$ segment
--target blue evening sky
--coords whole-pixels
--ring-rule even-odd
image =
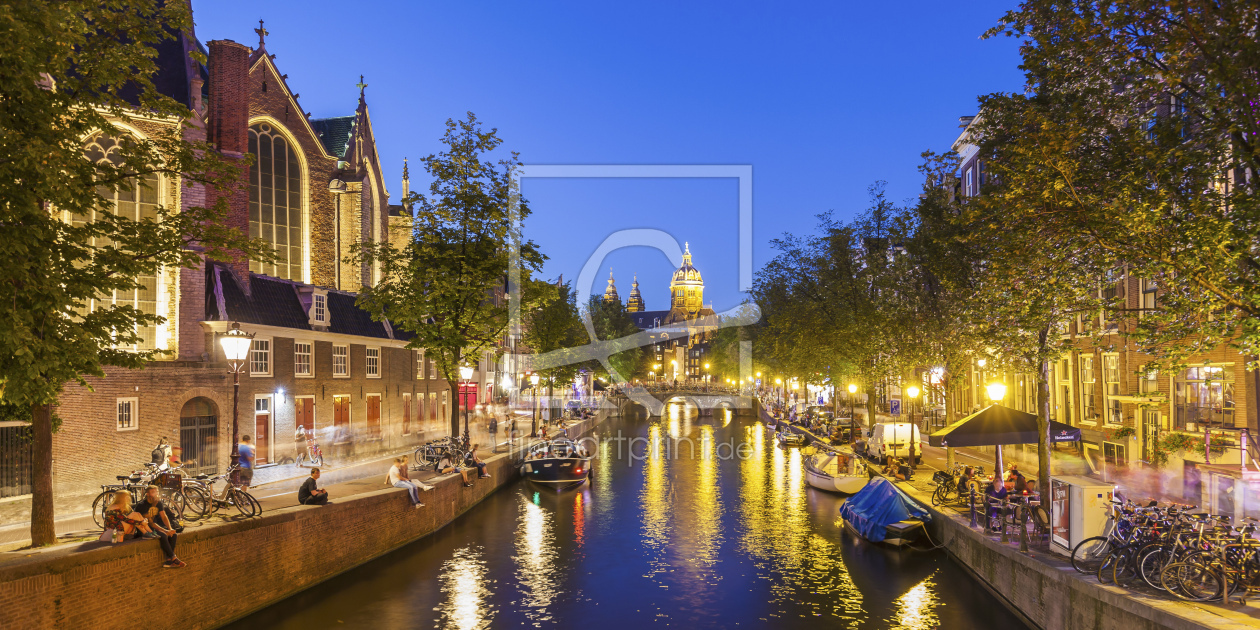
[[[942,1],[775,3],[424,2],[365,0],[350,3],[307,0],[193,0],[199,39],[231,39],[253,47],[258,18],[266,19],[267,47],[305,109],[317,117],[353,114],[360,73],[366,76],[368,102],[392,200],[398,201],[403,156],[411,157],[413,190],[425,183],[416,159],[439,150],[444,120],[473,111],[530,164],[747,164],[753,166],[754,266],[759,267],[775,255],[768,242],[786,231],[798,233],[813,229],[816,214],[830,210],[847,219],[867,207],[867,187],[882,179],[896,202],[914,199],[922,182],[916,170],[922,150],[946,150],[959,133],[957,117],[975,113],[978,94],[1022,89],[1016,41],[1001,38],[983,41],[978,37],[1015,3],[984,0],[966,3]],[[534,209],[525,229],[550,258],[544,276],[575,279],[599,243],[619,229],[657,228],[687,242],[706,281],[706,298],[720,311],[739,304],[737,180],[527,179],[522,190]],[[602,292],[610,266],[624,300],[636,272],[649,309],[668,308],[669,261],[653,249],[637,247],[616,251],[605,260],[593,291]]]

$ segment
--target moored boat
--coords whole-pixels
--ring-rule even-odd
[[[587,480],[591,474],[590,465],[590,458],[577,443],[566,437],[561,436],[544,442],[540,442],[530,447],[524,460],[520,466],[520,474],[534,483],[559,489],[579,485]]]
[[[780,443],[785,446],[802,446],[808,443],[808,438],[804,434],[793,431],[789,428],[777,433],[777,438]]]
[[[876,477],[868,482],[866,486],[846,501],[839,511],[846,529],[871,542],[899,547],[914,543],[926,536],[925,523],[932,521],[930,513],[884,477]]]
[[[806,481],[810,486],[823,491],[847,494],[855,494],[868,484],[870,477],[864,466],[852,452],[821,450],[805,459]]]

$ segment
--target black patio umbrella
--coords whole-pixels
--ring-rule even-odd
[[[1029,413],[994,404],[929,435],[929,444],[936,447],[997,446],[1012,444],[1038,443],[1038,416]],[[1050,421],[1049,442],[1062,442],[1077,441],[1081,439],[1081,430],[1058,422]],[[996,474],[1002,474],[1000,448],[995,455],[998,459]]]

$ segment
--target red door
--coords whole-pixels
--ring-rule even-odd
[[[342,396],[334,397],[334,442],[341,443],[350,441],[350,417],[349,398]]]
[[[268,455],[270,447],[270,413],[260,411],[256,413],[255,444],[255,466],[261,465],[269,463],[268,459]]]
[[[302,428],[304,434],[314,431],[314,415],[313,411],[314,401],[310,398],[297,399],[296,412],[296,426]]]
[[[403,414],[401,432],[404,436],[410,432],[411,412],[411,394],[403,394]]]
[[[380,436],[380,399],[379,395],[371,395],[367,397],[367,429],[369,436],[374,438]]]
[[[477,405],[477,383],[461,383],[459,386],[459,405],[461,410],[466,410]]]

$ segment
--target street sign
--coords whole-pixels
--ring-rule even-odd
[[[890,415],[897,416],[901,415],[901,400],[897,399],[889,399],[889,405]]]

